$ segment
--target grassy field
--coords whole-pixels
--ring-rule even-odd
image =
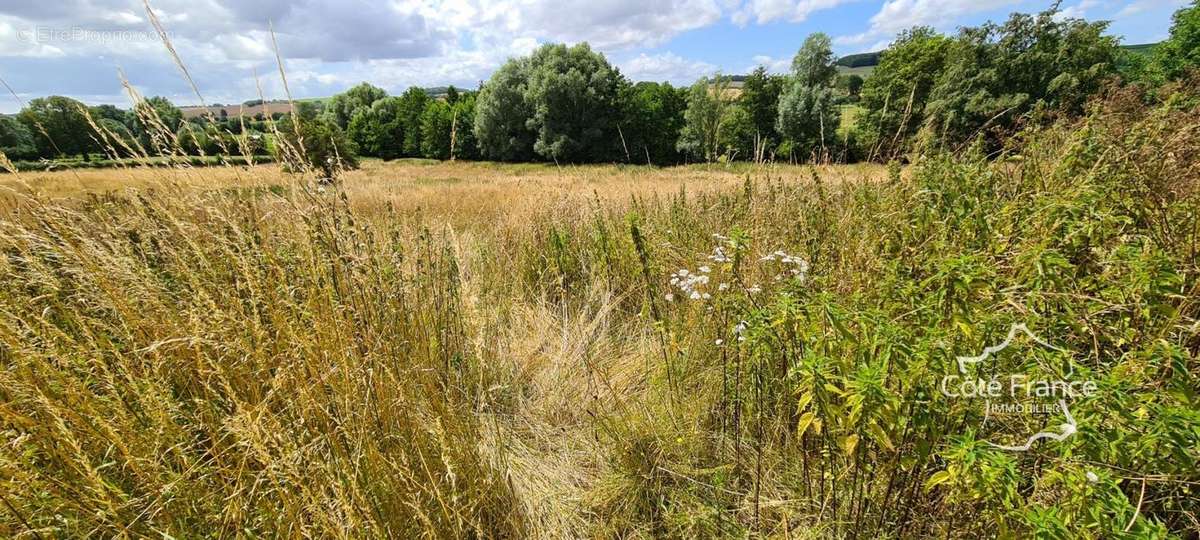
[[[1173,105],[1158,110],[1110,110],[1084,122],[1028,134],[1004,156],[928,155],[911,166],[701,166],[669,168],[370,161],[329,187],[269,166],[22,173],[0,179],[0,537],[639,538],[1186,537],[1200,529],[1200,377],[1200,195],[1198,113]],[[1067,421],[1060,413],[987,417],[979,402],[939,394],[939,381],[958,372],[956,359],[997,343],[1019,322],[1056,346],[1052,351],[997,354],[991,372],[1079,377],[1098,382],[1099,392],[1070,401],[1077,434],[1017,453],[989,445]]]

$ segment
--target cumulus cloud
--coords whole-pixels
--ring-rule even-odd
[[[621,70],[629,78],[636,81],[666,81],[676,84],[688,84],[701,77],[715,73],[719,67],[706,62],[685,59],[673,53],[666,53],[651,55],[643,53],[619,65]]]
[[[858,45],[874,42],[873,47],[888,43],[890,39],[903,30],[916,26],[941,26],[950,21],[954,21],[968,15],[1017,4],[1021,0],[887,0],[876,14],[870,20],[869,28],[863,33],[835,37],[834,42],[840,45]],[[868,48],[862,50],[878,50]]]
[[[822,10],[830,9],[857,0],[747,0],[739,8],[735,10],[731,17],[736,24],[743,25],[753,20],[759,24],[763,24],[777,20],[786,20],[792,22],[801,22],[807,19],[810,14]]]

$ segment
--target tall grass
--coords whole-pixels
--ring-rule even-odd
[[[530,202],[507,220],[480,212],[478,229],[452,228],[445,216],[365,202],[350,176],[326,188],[305,174],[206,190],[174,181],[168,169],[153,187],[60,199],[19,192],[0,220],[0,530],[5,537],[343,537],[347,538],[704,537],[1189,537],[1200,531],[1200,411],[1198,125],[1195,99],[1182,94],[1150,108],[1117,95],[1082,121],[1022,135],[1002,156],[933,155],[882,177],[833,180],[828,169],[749,168],[739,186],[601,197],[584,171],[575,205]],[[937,382],[957,369],[955,358],[1000,341],[1013,323],[1024,323],[1068,354],[1005,355],[994,369],[1025,373],[1047,363],[1099,382],[1099,393],[1071,404],[1080,432],[1015,454],[983,442],[1037,428],[1054,417],[1013,417],[984,424],[978,404],[942,396]],[[718,173],[682,169],[631,174],[713,177]]]

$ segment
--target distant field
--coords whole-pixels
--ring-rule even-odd
[[[838,130],[838,136],[843,137],[852,129],[859,116],[863,113],[864,108],[856,104],[844,104],[839,106],[841,114],[840,123]]]

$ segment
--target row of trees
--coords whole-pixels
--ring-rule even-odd
[[[0,149],[10,160],[21,161],[78,157],[86,161],[96,154],[115,158],[137,156],[190,155],[230,153],[263,153],[267,151],[265,133],[269,131],[266,118],[197,117],[185,120],[183,112],[165,97],[153,97],[142,100],[131,109],[121,109],[111,105],[87,106],[69,97],[51,96],[32,100],[16,116],[0,116]]]
[[[545,44],[529,56],[508,61],[476,92],[461,92],[452,87],[437,99],[415,86],[397,97],[365,82],[321,104],[301,103],[292,119],[278,121],[293,146],[316,146],[316,134],[331,142],[322,144],[345,161],[360,155],[383,158],[416,157],[517,161],[677,163],[688,161],[791,159],[890,160],[930,146],[958,147],[979,139],[992,148],[1024,124],[1082,113],[1086,102],[1112,80],[1153,86],[1183,77],[1200,63],[1200,0],[1176,13],[1169,38],[1146,57],[1120,50],[1117,38],[1104,35],[1108,23],[1060,18],[1054,9],[1038,14],[1014,14],[1003,24],[990,23],[947,36],[922,26],[903,32],[884,52],[869,79],[838,75],[829,37],[819,33],[806,38],[786,75],[771,75],[761,66],[735,86],[731,78],[717,75],[681,89],[666,83],[632,83],[589,45]],[[127,112],[108,105],[89,109],[68,97],[34,99],[17,117],[0,117],[0,147],[10,159],[83,155],[104,150],[100,133],[116,134],[149,151],[209,153],[270,138],[267,119],[221,118],[184,121],[179,109],[163,98],[149,98]],[[841,104],[855,101],[863,109],[854,126],[842,126]],[[318,153],[310,163],[323,168],[331,156]]]

